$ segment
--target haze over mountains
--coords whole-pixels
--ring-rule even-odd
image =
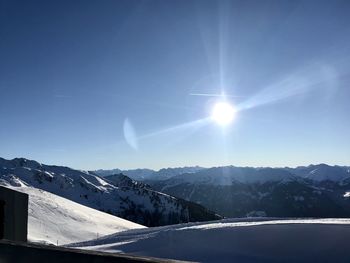
[[[115,169],[107,170],[99,169],[101,170],[91,171],[101,176],[105,176],[109,175],[122,173],[135,180],[143,181],[144,180],[155,180],[153,179],[160,180],[167,179],[180,174],[189,173],[194,173],[206,168],[196,166],[192,166],[194,167],[187,167],[167,168],[163,168],[157,171],[150,169],[131,169],[127,170]]]
[[[162,177],[160,171],[148,175],[147,179],[141,180],[156,190],[200,204],[217,213],[227,217],[266,216],[289,217],[350,217],[350,168],[345,166],[331,166],[323,164],[293,168],[260,168],[228,166],[224,167],[201,168],[196,171],[191,170],[180,174],[170,177],[166,175]]]
[[[155,170],[145,168],[139,169],[134,169],[122,170],[117,168],[108,170],[100,169],[91,172],[101,176],[105,176],[122,173],[135,180],[141,181],[152,180],[164,180],[176,176],[184,174],[211,174],[216,177],[215,181],[220,180],[226,180],[222,178],[228,176],[235,180],[252,180],[252,176],[245,177],[246,174],[251,172],[262,171],[266,172],[271,171],[275,174],[279,172],[283,173],[287,171],[294,175],[319,181],[329,180],[336,181],[350,176],[350,166],[332,166],[325,164],[320,164],[314,165],[312,164],[308,166],[299,166],[295,168],[285,167],[276,168],[266,167],[247,167],[227,166],[223,166],[207,168],[196,166],[169,168],[163,168],[157,171]],[[266,180],[266,177],[262,176],[259,180]],[[242,177],[241,179],[237,178]]]
[[[14,187],[27,186],[44,190],[66,198],[83,205],[109,213],[146,226],[155,226],[197,221],[205,221],[219,219],[219,215],[227,217],[350,217],[350,167],[342,166],[331,166],[324,164],[306,166],[294,168],[267,168],[239,167],[231,166],[207,168],[197,167],[169,168],[156,171],[148,169],[141,169],[122,171],[118,169],[112,170],[80,171],[65,167],[47,165],[21,158],[10,160],[0,159],[0,181]]]

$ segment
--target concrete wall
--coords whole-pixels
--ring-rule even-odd
[[[0,186],[0,210],[3,206],[3,223],[0,217],[0,225],[2,222],[4,233],[2,238],[15,241],[27,241],[27,235],[28,213],[28,195],[23,193],[12,190],[5,187]],[[1,217],[1,210],[0,215]]]

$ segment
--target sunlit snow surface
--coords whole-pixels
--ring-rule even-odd
[[[28,240],[32,242],[36,242],[62,245],[67,243],[78,242],[92,239],[101,236],[126,230],[145,227],[135,223],[99,211],[79,204],[69,200],[50,193],[45,191],[30,187],[16,187],[6,186],[13,189],[29,194],[28,223]]]
[[[264,219],[250,218],[243,221],[238,219],[228,219],[219,221],[202,223],[193,223],[162,227],[126,231],[83,243],[69,245],[79,248],[109,252],[118,252],[157,257],[204,262],[345,262],[349,259],[350,253],[348,242],[350,235],[350,219]]]

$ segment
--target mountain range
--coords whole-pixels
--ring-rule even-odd
[[[150,173],[145,177],[138,179],[158,191],[202,205],[213,211],[227,217],[267,216],[286,217],[350,217],[350,167],[344,166],[332,166],[325,164],[318,164],[293,168],[243,167],[230,166],[206,168],[199,167],[173,168],[164,169]]]
[[[101,169],[93,171],[90,171],[93,173],[103,177],[108,175],[117,174],[121,173],[135,180],[143,181],[144,180],[161,180],[168,179],[172,177],[180,174],[189,173],[194,173],[199,171],[205,169],[205,168],[197,166],[191,166],[189,167],[164,168],[163,168],[157,171],[150,169],[135,169],[123,170],[116,168],[117,169],[105,170]]]
[[[350,167],[334,166],[320,164],[305,167],[289,168],[259,168],[227,166],[204,169],[195,173],[187,174],[180,174],[164,180],[144,180],[153,188],[159,191],[200,204],[226,217],[266,216],[277,217],[350,217]]]
[[[98,210],[106,212],[146,226],[154,226],[178,223],[219,219],[220,215],[227,217],[350,217],[350,166],[332,166],[324,164],[302,166],[294,168],[244,167],[229,166],[208,168],[198,167],[168,168],[155,171],[148,169],[122,170],[116,169],[112,170],[80,171],[65,167],[45,165],[21,158],[10,160],[0,159],[0,181],[5,181],[13,186],[25,185],[45,190]]]
[[[221,217],[209,211],[200,205],[176,198],[171,196],[154,190],[145,184],[137,182],[121,174],[110,176],[106,179],[89,172],[77,170],[66,167],[41,164],[35,161],[19,158],[8,160],[0,158],[0,184],[9,185],[13,187],[30,187],[40,189],[68,199],[88,207],[92,208],[147,226],[155,226],[188,222],[191,221],[204,221],[222,218]]]

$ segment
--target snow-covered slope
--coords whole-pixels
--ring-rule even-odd
[[[5,184],[3,185],[17,191],[23,192],[29,194],[28,223],[28,240],[34,242],[42,242],[61,245],[63,244],[88,240],[101,236],[119,232],[130,229],[145,228],[144,226],[87,207],[50,193],[36,188],[23,186],[21,187],[13,187]]]
[[[21,158],[17,158],[12,160],[7,160],[0,158],[0,181],[13,186],[30,186],[41,189],[71,200],[83,205],[121,217],[143,225],[152,226],[186,222],[190,220],[203,221],[217,218],[214,213],[211,213],[203,208],[196,208],[202,210],[199,218],[191,214],[198,215],[197,211],[194,211],[190,203],[153,190],[130,180],[126,180],[125,176],[116,177],[114,181],[109,181],[89,172],[75,170],[67,167],[47,165],[41,164],[37,162]],[[117,180],[122,180],[119,184]]]
[[[316,165],[302,166],[292,169],[294,168],[285,168],[289,171],[294,174],[313,181],[320,182],[325,181],[340,182],[340,181],[350,177],[350,168],[348,167],[336,166],[331,166],[324,164],[320,164]]]
[[[104,237],[100,239],[69,246],[108,252],[120,252],[132,254],[201,262],[348,262],[350,255],[348,244],[350,233],[350,219],[318,219],[292,220],[270,219],[264,220],[248,219],[240,222],[237,218],[209,223],[188,224],[128,231]]]

